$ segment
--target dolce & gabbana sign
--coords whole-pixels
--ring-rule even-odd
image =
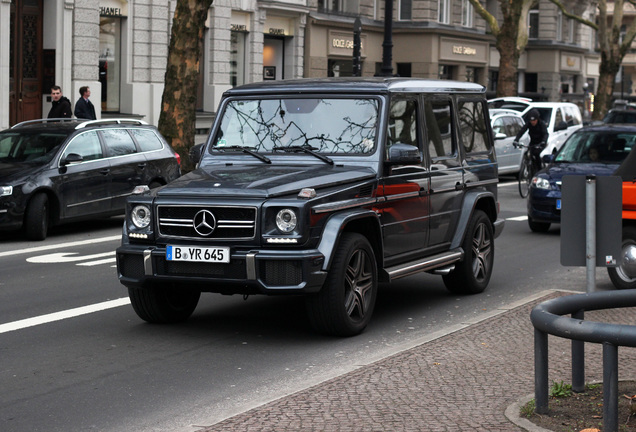
[[[354,47],[353,34],[339,31],[330,30],[328,33],[328,55],[345,56],[352,56]],[[366,35],[361,33],[361,57],[366,57]]]
[[[477,41],[470,41],[447,38],[440,38],[440,60],[449,60],[462,62],[479,63],[487,63],[489,49],[488,44]]]

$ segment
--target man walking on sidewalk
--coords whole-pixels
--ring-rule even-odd
[[[96,118],[95,109],[89,98],[91,94],[89,86],[82,86],[79,90],[81,96],[76,103],[75,108],[74,114],[78,119],[82,119],[95,120]]]

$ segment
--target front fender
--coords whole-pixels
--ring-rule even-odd
[[[365,219],[369,220],[373,228],[378,228],[373,230],[361,229],[351,229],[347,228],[347,231],[352,231],[359,232],[367,237],[370,241],[376,252],[376,259],[381,259],[382,244],[381,229],[379,217],[374,211],[367,209],[353,209],[337,213],[331,216],[326,223],[321,236],[321,240],[317,249],[324,255],[325,259],[322,270],[327,271],[330,267],[334,252],[345,229],[352,221]]]

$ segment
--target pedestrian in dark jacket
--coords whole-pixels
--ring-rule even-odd
[[[81,96],[78,100],[75,105],[75,109],[74,114],[78,119],[82,119],[95,120],[96,116],[95,109],[89,98],[91,94],[89,86],[82,86],[79,90]]]
[[[72,112],[71,103],[69,99],[62,95],[61,87],[56,85],[51,88],[51,92],[52,106],[48,114],[47,118],[72,118]]]
[[[537,109],[531,109],[528,114],[526,123],[520,130],[516,136],[514,141],[514,145],[518,145],[520,139],[527,130],[530,138],[529,149],[532,158],[535,172],[541,169],[541,162],[540,153],[546,146],[549,135],[546,124],[541,119]]]

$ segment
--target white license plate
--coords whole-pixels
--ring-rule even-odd
[[[556,208],[557,210],[561,210],[561,199],[557,199],[556,204]]]
[[[211,248],[207,247],[189,246],[174,246],[168,245],[166,251],[166,260],[171,261],[209,262],[212,263],[230,263],[230,247],[215,247]]]

